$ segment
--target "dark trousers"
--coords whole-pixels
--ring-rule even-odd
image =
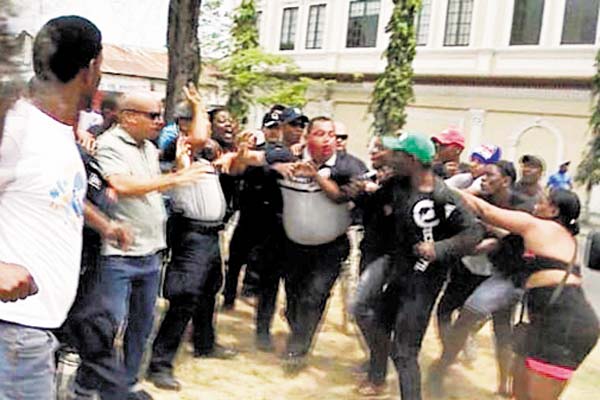
[[[465,302],[478,286],[489,277],[474,274],[464,266],[459,259],[454,264],[450,272],[450,277],[443,294],[437,306],[437,315],[438,329],[443,346],[447,345],[447,336],[452,325],[452,317],[454,312],[461,309]]]
[[[280,225],[273,228],[262,243],[254,249],[256,255],[254,268],[257,272],[259,277],[257,291],[256,324],[256,332],[257,336],[270,337],[270,330],[276,308],[276,303],[280,281],[283,276],[283,265],[285,262],[285,255],[282,250],[283,247],[285,234],[282,226]]]
[[[433,307],[446,279],[446,269],[441,265],[431,264],[424,273],[412,271],[408,271],[392,284],[399,295],[391,354],[396,369],[398,373],[401,397],[404,400],[421,400],[421,375],[418,358],[423,338],[428,325]]]
[[[184,224],[178,232],[178,240],[174,241],[172,259],[166,274],[164,293],[166,298],[170,300],[170,305],[153,345],[153,352],[149,368],[151,372],[172,371],[175,356],[188,322],[193,318],[194,322],[194,338],[195,354],[205,354],[211,352],[215,344],[214,320],[215,297],[222,283],[222,277],[218,233],[217,229],[206,231],[188,227]]]
[[[327,303],[332,288],[340,272],[341,264],[348,254],[349,250],[349,243],[346,235],[342,235],[332,242],[316,246],[303,246],[286,239],[284,245],[284,253],[287,264],[284,271],[285,286],[287,302],[286,315],[291,330],[287,346],[287,352],[305,356],[308,353]]]
[[[384,383],[387,375],[387,361],[390,353],[391,335],[395,320],[395,306],[397,306],[397,294],[391,290],[385,290],[389,275],[389,256],[383,256],[366,265],[360,277],[352,309],[354,315],[368,347],[370,352],[368,375],[369,381],[378,385]]]
[[[151,331],[155,304],[159,288],[161,256],[157,253],[146,256],[127,257],[115,256],[103,257],[99,271],[99,281],[95,292],[100,296],[98,301],[113,320],[117,321],[121,329],[122,348],[115,348],[105,354],[100,354],[93,358],[82,357],[82,362],[77,374],[76,383],[83,388],[99,390],[103,399],[114,398],[113,394],[122,383],[110,380],[124,381],[129,389],[135,385],[141,364],[146,341]]]
[[[263,227],[256,223],[250,222],[241,218],[235,230],[230,244],[229,257],[225,279],[225,284],[223,294],[225,305],[233,305],[237,296],[237,290],[240,272],[242,267],[246,264],[244,279],[244,288],[254,293],[258,290],[259,282],[259,276],[256,266],[256,257],[257,247],[261,246],[268,235],[265,231]]]

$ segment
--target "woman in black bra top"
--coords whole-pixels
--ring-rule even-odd
[[[530,323],[527,327],[526,340],[519,354],[522,358],[515,367],[513,390],[517,399],[542,399],[547,400],[558,399],[572,375],[596,344],[600,330],[597,317],[585,297],[581,287],[581,277],[578,267],[570,268],[577,250],[575,236],[578,232],[577,218],[580,212],[580,204],[577,195],[567,190],[555,190],[536,204],[533,216],[524,212],[501,209],[467,193],[461,192],[464,202],[483,220],[521,237],[511,235],[514,258],[512,264],[520,267],[525,278],[527,293],[527,307]],[[562,289],[555,289],[563,285]]]

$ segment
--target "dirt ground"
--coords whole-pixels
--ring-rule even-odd
[[[302,400],[306,399],[351,400],[363,398],[354,393],[356,382],[350,370],[365,358],[355,328],[351,323],[344,329],[340,289],[336,287],[323,324],[319,333],[307,368],[295,377],[286,376],[283,371],[278,356],[284,350],[287,326],[283,318],[276,316],[273,330],[277,353],[271,354],[257,351],[254,345],[253,307],[238,299],[235,311],[218,314],[218,342],[235,347],[241,352],[235,360],[209,360],[192,358],[190,344],[181,345],[175,373],[184,386],[180,392],[161,391],[147,382],[145,387],[159,400]],[[446,382],[447,399],[484,400],[501,398],[494,395],[496,380],[496,369],[489,325],[477,336],[478,358],[470,368],[460,363],[454,366]],[[600,398],[600,345],[594,351],[578,371],[561,399],[571,400],[594,400]],[[430,325],[421,354],[421,365],[424,376],[433,359],[439,354],[440,348],[435,328]],[[391,365],[388,379],[389,399],[399,399],[396,374]]]

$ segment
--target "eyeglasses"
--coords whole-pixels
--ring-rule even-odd
[[[121,111],[126,111],[133,112],[146,115],[147,116],[152,120],[156,120],[162,118],[162,113],[160,112],[151,112],[143,111],[132,109],[124,109]]]

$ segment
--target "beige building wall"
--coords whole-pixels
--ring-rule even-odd
[[[547,168],[549,172],[556,170],[561,160],[570,159],[575,165],[579,162],[588,137],[588,122],[590,114],[590,94],[588,90],[565,89],[545,89],[463,86],[433,86],[415,85],[416,101],[408,110],[407,130],[432,135],[450,126],[455,126],[463,131],[467,140],[467,151],[480,144],[496,144],[503,149],[505,158],[515,161],[523,154],[532,153],[542,156],[548,163]],[[313,93],[313,101],[306,108],[308,115],[328,114],[346,124],[350,133],[349,150],[362,157],[367,157],[366,146],[371,134],[371,116],[368,112],[372,85],[358,84],[340,84],[335,86],[330,95],[330,110],[323,110],[321,101]]]
[[[409,109],[406,129],[431,135],[451,125],[458,127],[465,133],[468,150],[481,143],[493,143],[502,147],[506,159],[515,161],[524,153],[535,153],[547,161],[547,172],[553,173],[561,160],[570,159],[574,171],[589,140],[588,122],[591,111],[589,83],[595,72],[594,61],[600,40],[600,28],[596,30],[595,43],[581,44],[563,44],[561,39],[565,20],[566,0],[547,0],[543,11],[539,41],[537,45],[510,45],[515,0],[474,0],[468,46],[444,46],[444,40],[449,0],[432,0],[425,45],[418,47],[413,66],[419,84],[415,85],[416,100]],[[257,4],[262,13],[260,28],[260,44],[266,51],[291,57],[302,72],[313,76],[349,80],[361,75],[369,78],[360,83],[337,83],[326,90],[320,87],[311,92],[312,100],[304,110],[310,116],[329,114],[347,124],[350,133],[349,150],[362,158],[367,158],[366,145],[370,135],[371,117],[367,112],[374,77],[383,71],[386,63],[383,53],[389,43],[385,29],[394,5],[393,0],[381,0],[375,46],[367,48],[347,48],[346,41],[351,0],[259,0]],[[310,5],[326,5],[321,49],[311,49],[306,47]],[[298,7],[294,50],[280,50],[283,9],[290,7]],[[596,188],[595,196],[590,203],[590,209],[600,215],[600,188]]]
[[[589,137],[589,119],[591,112],[590,91],[581,89],[463,86],[415,85],[416,100],[408,110],[407,130],[432,135],[450,126],[458,127],[465,135],[467,148],[462,158],[467,161],[470,150],[481,144],[496,144],[503,149],[503,158],[516,162],[524,154],[536,154],[547,162],[545,179],[556,170],[561,161],[572,160],[572,173],[580,162]],[[368,161],[367,145],[372,133],[371,129],[372,117],[368,112],[372,84],[362,83],[341,83],[334,85],[327,93],[317,88],[310,93],[312,100],[305,109],[309,117],[324,114],[346,123],[350,136],[348,146],[348,151]],[[590,211],[600,215],[600,195],[596,194],[590,201]],[[579,193],[584,195],[583,188],[578,188]]]

